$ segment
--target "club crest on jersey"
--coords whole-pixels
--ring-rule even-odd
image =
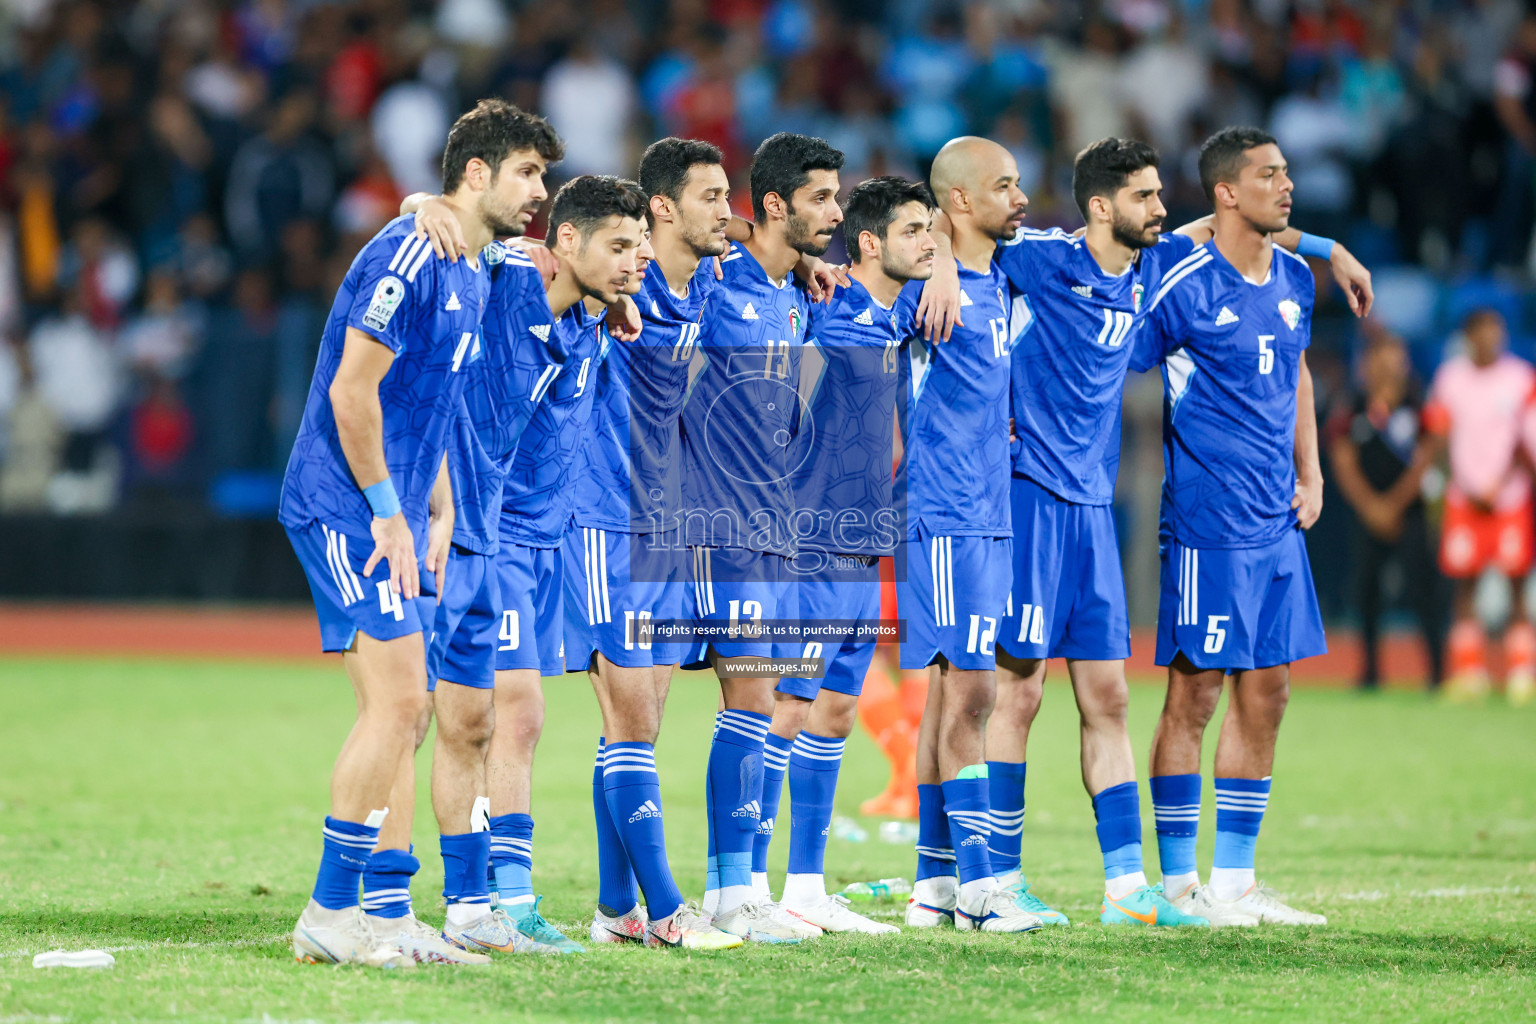
[[[798,335],[800,330],[801,315],[797,307],[791,307],[789,313],[789,322],[791,334]]]
[[[384,330],[397,312],[404,297],[404,285],[397,277],[388,276],[378,282],[367,310],[362,318],[364,325],[375,330]]]
[[[495,266],[501,264],[506,258],[506,251],[502,243],[493,239],[482,251],[482,257],[488,266]]]
[[[1142,284],[1138,283],[1133,286],[1132,293],[1133,312],[1138,314],[1141,310],[1145,290]]]
[[[1282,318],[1290,329],[1295,330],[1299,323],[1301,312],[1299,304],[1289,298],[1279,302],[1278,309]]]

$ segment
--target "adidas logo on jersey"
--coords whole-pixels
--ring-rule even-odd
[[[1215,321],[1215,326],[1219,327],[1225,326],[1239,322],[1239,317],[1235,314],[1231,312],[1229,308],[1223,306],[1220,311]]]
[[[662,817],[662,813],[659,808],[653,801],[648,799],[644,802],[628,820],[632,824],[645,819]]]
[[[1091,286],[1085,285],[1072,286],[1070,290],[1074,293],[1084,298],[1092,298],[1092,290]]]
[[[731,812],[733,817],[744,818],[760,818],[761,812],[759,801],[753,800]]]
[[[550,331],[550,325],[547,324],[531,325],[528,329],[542,342],[547,343]]]
[[[861,325],[872,326],[874,322],[872,310],[868,308],[856,316],[854,322]]]
[[[458,311],[462,308],[457,296],[456,292],[451,292],[450,297],[445,306],[445,311]]]
[[[959,303],[961,307],[969,306],[974,304],[967,294],[962,290]]]
[[[759,317],[750,301],[744,308],[741,315],[743,320],[758,320]]]

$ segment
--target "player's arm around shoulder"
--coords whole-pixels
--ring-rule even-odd
[[[941,211],[935,211],[931,233],[936,246],[934,255],[932,276],[923,284],[915,315],[915,328],[921,331],[926,342],[948,342],[955,326],[963,326],[960,311],[960,292],[958,263],[953,254],[951,244],[952,231],[947,216]]]

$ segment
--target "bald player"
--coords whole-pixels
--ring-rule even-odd
[[[983,733],[995,699],[996,634],[1008,595],[1012,554],[1008,487],[1009,465],[1008,401],[1011,297],[1006,279],[992,259],[999,241],[1016,236],[1028,206],[1013,158],[999,145],[969,136],[947,143],[933,162],[931,188],[953,231],[952,256],[958,266],[961,320],[946,344],[928,346],[919,338],[911,339],[911,370],[903,417],[905,447],[896,482],[896,507],[908,510],[897,565],[898,605],[907,630],[901,648],[902,669],[929,668],[934,677],[920,732],[917,759],[920,807],[917,884],[905,918],[910,926],[931,927],[951,923],[963,930],[1022,933],[1042,926],[993,876],[988,854],[989,808]],[[898,313],[914,314],[921,299],[922,282],[906,284],[898,299]]]

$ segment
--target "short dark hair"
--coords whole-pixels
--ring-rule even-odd
[[[766,221],[764,198],[769,193],[778,194],[792,211],[793,193],[809,181],[810,173],[816,170],[837,171],[843,167],[844,155],[822,139],[782,131],[764,140],[755,151],[750,171],[752,203],[755,220],[760,224]]]
[[[1198,166],[1201,185],[1209,203],[1215,204],[1215,188],[1218,183],[1234,181],[1246,164],[1245,153],[1249,150],[1276,142],[1275,137],[1259,128],[1234,126],[1221,129],[1206,140],[1200,148]]]
[[[691,168],[697,165],[720,165],[723,161],[722,151],[716,146],[706,141],[668,137],[656,141],[646,148],[641,158],[638,171],[638,182],[648,197],[662,195],[675,202],[680,200]]]
[[[858,239],[867,230],[883,241],[900,207],[912,202],[917,202],[932,210],[937,206],[929,186],[923,182],[913,182],[897,176],[880,176],[861,182],[852,189],[844,206],[844,219],[842,227],[849,258],[856,263],[862,259]]]
[[[1092,144],[1078,154],[1074,162],[1072,185],[1073,198],[1085,220],[1089,217],[1088,201],[1095,196],[1111,199],[1124,186],[1129,176],[1149,167],[1159,167],[1159,156],[1153,147],[1141,141],[1109,137]]]
[[[557,192],[551,205],[549,224],[551,238],[561,224],[571,223],[584,243],[593,231],[615,216],[644,220],[648,202],[644,191],[633,181],[610,175],[582,175],[567,181]]]
[[[542,117],[527,112],[503,100],[491,98],[479,101],[474,108],[460,116],[449,131],[442,161],[443,193],[450,194],[461,186],[468,161],[478,157],[490,167],[494,177],[504,159],[513,152],[531,149],[551,165],[564,157],[564,144],[550,124]]]

